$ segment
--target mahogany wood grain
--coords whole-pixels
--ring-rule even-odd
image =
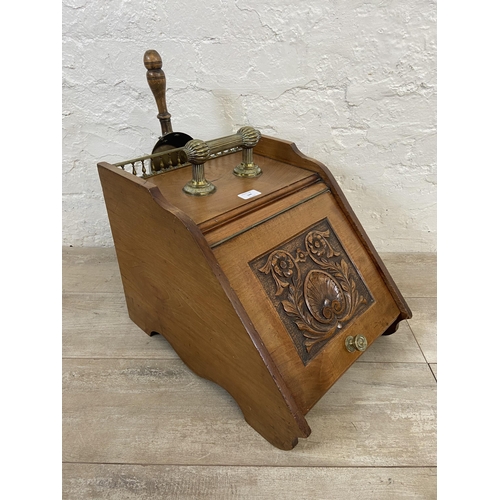
[[[341,209],[352,226],[352,229],[358,234],[361,244],[365,246],[378,269],[400,310],[399,320],[411,318],[412,314],[410,309],[372,243],[331,172],[325,165],[318,161],[308,157],[299,151],[295,144],[291,142],[263,135],[261,139],[254,149],[255,154],[265,156],[289,164],[302,167],[316,172],[320,175],[324,182],[332,188],[332,193]]]
[[[308,437],[310,430],[304,416],[362,353],[345,349],[346,336],[364,335],[370,346],[380,335],[394,332],[401,320],[411,317],[411,312],[332,175],[324,165],[303,155],[292,143],[263,136],[255,149],[255,161],[264,171],[258,178],[242,178],[232,175],[233,168],[240,160],[241,153],[230,154],[207,162],[205,166],[206,178],[218,186],[215,193],[201,197],[190,196],[181,189],[191,177],[190,167],[175,169],[144,180],[104,162],[98,165],[130,318],[147,333],[159,332],[167,339],[184,362],[196,373],[224,387],[236,400],[249,424],[277,448],[292,449],[300,437]],[[349,308],[338,327],[323,327],[329,341],[306,351],[307,335],[290,333],[289,327],[307,331],[288,317],[295,305],[276,300],[251,264],[267,259],[279,246],[310,233],[312,227],[332,238],[342,257],[336,261],[319,263],[311,256],[304,272],[307,281],[297,284],[310,311],[311,307],[305,286],[317,287],[321,280],[330,279],[327,296],[343,282],[345,292],[336,292],[339,302],[362,304],[361,310]],[[237,195],[255,189],[260,195],[244,200]],[[323,328],[304,325],[313,336]],[[339,283],[327,272],[340,273]],[[323,301],[319,308],[331,307]],[[341,264],[350,268],[342,271]]]
[[[191,219],[165,199],[158,187],[146,180],[139,179],[106,163],[100,163],[98,167],[113,235],[130,318],[147,333],[159,332],[168,340],[181,358],[193,371],[225,388],[238,403],[248,423],[267,440],[280,449],[291,449],[298,443],[298,437],[308,437],[310,429],[294,400],[280,373],[213,255],[201,232]]]
[[[327,188],[323,182],[317,182],[294,192],[283,198],[276,198],[268,204],[258,207],[253,211],[248,211],[241,215],[238,219],[232,220],[228,220],[224,225],[215,228],[209,232],[204,233],[206,239],[210,246],[217,245],[223,240],[264,220],[275,215],[281,211],[288,209],[291,205],[299,203],[303,200],[316,194]]]
[[[306,414],[362,353],[358,351],[349,353],[344,346],[345,336],[363,334],[370,344],[397,320],[400,312],[376,267],[331,193],[324,193],[230,240],[214,249],[214,254],[251,319],[289,387],[302,412]],[[247,263],[295,235],[304,231],[313,224],[324,217],[328,218],[344,248],[362,276],[375,301],[373,305],[339,334],[327,343],[317,356],[305,366],[299,356],[289,333],[258,279]]]
[[[205,162],[205,175],[207,179],[216,185],[217,190],[212,194],[200,197],[189,195],[182,191],[183,186],[191,179],[191,168],[187,167],[174,170],[148,178],[150,183],[157,185],[164,198],[181,210],[204,230],[218,224],[220,218],[235,218],[244,211],[248,211],[274,198],[276,193],[292,189],[298,183],[304,183],[314,182],[318,175],[310,171],[267,158],[254,156],[255,162],[262,168],[264,173],[256,178],[244,178],[235,176],[232,172],[234,167],[241,161],[241,152],[228,155]],[[261,195],[245,200],[237,196],[252,189],[259,191]]]

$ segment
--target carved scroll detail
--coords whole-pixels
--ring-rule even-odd
[[[375,301],[342,246],[326,218],[313,227],[265,255],[249,263],[272,299],[282,319],[288,318],[288,330],[305,364],[354,318],[369,307]],[[275,286],[269,286],[269,277]]]

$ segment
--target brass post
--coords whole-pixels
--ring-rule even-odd
[[[237,135],[241,135],[243,148],[242,155],[242,162],[234,168],[233,172],[236,176],[249,178],[256,177],[262,174],[261,168],[253,162],[253,149],[262,136],[258,130],[249,126],[239,128]]]
[[[192,179],[183,187],[183,191],[190,195],[201,196],[207,195],[215,192],[216,188],[213,184],[205,179],[204,164],[209,158],[210,153],[210,149],[207,143],[203,141],[194,139],[188,142],[184,147],[185,152],[188,160],[192,165]]]

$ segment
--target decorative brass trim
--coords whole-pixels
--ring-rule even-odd
[[[235,134],[207,141],[195,140],[204,143],[208,148],[208,153],[204,159],[204,162],[223,156],[242,151],[243,160],[240,164],[243,168],[243,177],[256,177],[262,173],[261,169],[253,163],[252,149],[257,143],[261,136],[260,132],[254,128],[249,126],[243,127]],[[147,178],[179,168],[186,167],[193,163],[189,159],[190,152],[187,144],[183,147],[170,149],[156,153],[135,158],[121,162],[114,163],[114,165],[125,170],[125,167],[130,165],[132,175],[139,175],[136,164],[140,162],[141,177]]]
[[[191,195],[200,196],[204,196],[215,192],[216,188],[211,182],[205,179],[204,166],[205,161],[209,160],[210,150],[208,145],[206,142],[199,140],[191,140],[184,147],[188,161],[192,164],[192,179],[183,187],[183,191]]]
[[[355,352],[356,350],[361,352],[365,351],[368,345],[367,338],[359,334],[354,337],[352,336],[347,336],[345,340],[345,346],[348,352]]]
[[[260,167],[253,162],[253,149],[261,138],[261,133],[253,127],[247,126],[248,127],[243,127],[238,130],[237,134],[241,135],[243,144],[242,162],[234,168],[233,172],[236,176],[248,178],[253,178],[261,175],[262,171]]]

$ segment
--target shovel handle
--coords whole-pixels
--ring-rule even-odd
[[[171,114],[167,111],[166,96],[166,80],[164,72],[162,69],[162,58],[156,50],[147,50],[144,55],[144,64],[147,70],[147,80],[150,88],[155,98],[159,113],[157,116],[160,122],[162,133],[162,135],[168,134],[173,132],[171,122]]]

